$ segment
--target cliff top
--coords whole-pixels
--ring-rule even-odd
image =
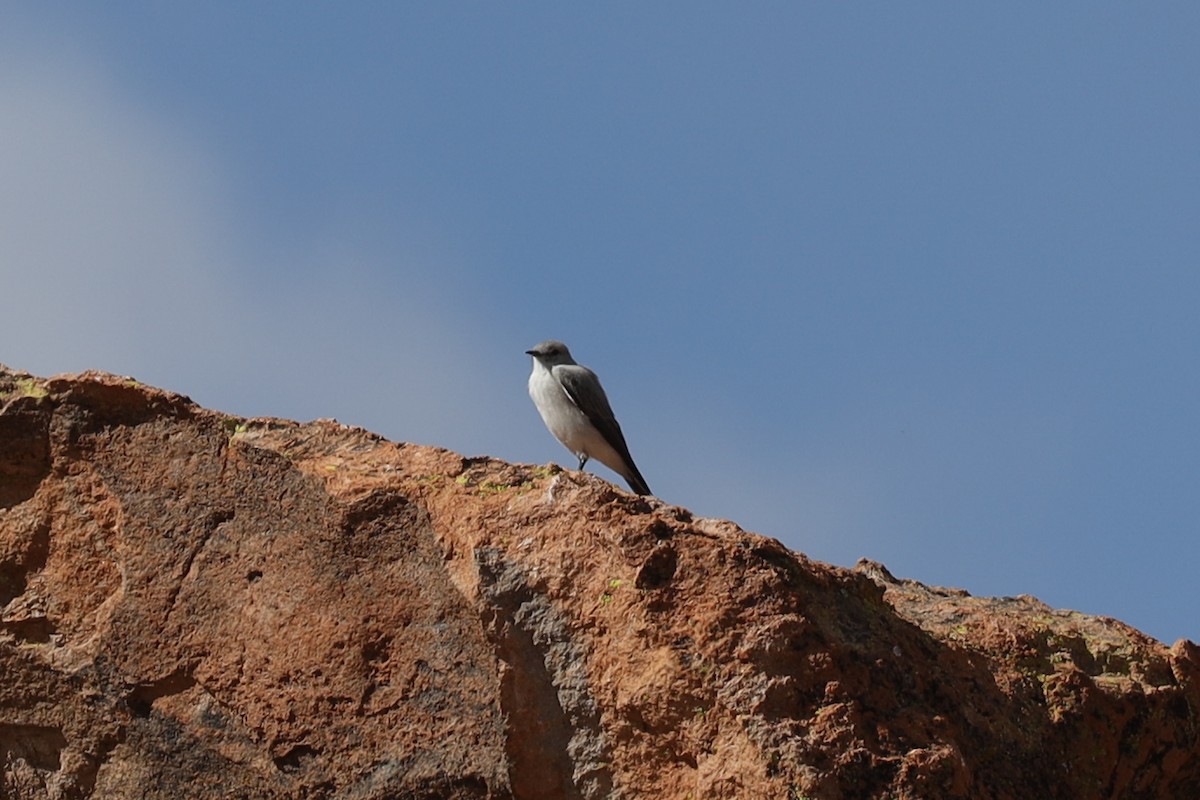
[[[896,578],[873,561],[849,570],[810,560],[776,541],[650,498],[635,497],[592,475],[394,442],[337,422],[239,418],[198,407],[182,396],[101,372],[43,378],[0,371],[0,797],[657,798],[1139,798],[1200,796],[1200,649],[1186,640],[1167,647],[1118,621],[1053,609],[1030,597],[985,598]]]

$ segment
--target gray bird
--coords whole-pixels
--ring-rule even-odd
[[[549,431],[578,458],[578,467],[582,470],[589,459],[594,458],[625,478],[632,490],[640,495],[650,495],[651,491],[636,466],[598,378],[590,369],[575,362],[565,344],[554,340],[547,340],[525,352],[534,358],[528,385],[529,393]]]

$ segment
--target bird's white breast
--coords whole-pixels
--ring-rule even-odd
[[[576,406],[563,389],[560,383],[546,367],[535,361],[528,383],[529,394],[550,432],[571,451],[578,454],[590,452],[590,440],[596,436],[596,431],[584,413]]]

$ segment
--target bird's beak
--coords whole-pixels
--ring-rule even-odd
[[[528,355],[535,356],[536,352],[533,350],[528,350],[524,352]]]

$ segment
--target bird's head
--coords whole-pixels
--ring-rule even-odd
[[[546,340],[525,352],[546,366],[553,366],[561,364],[575,364],[568,348],[563,342],[555,340]]]

